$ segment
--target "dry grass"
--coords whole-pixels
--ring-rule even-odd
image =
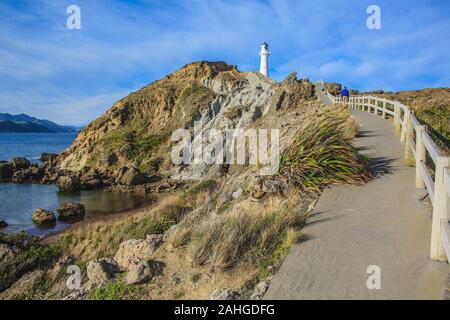
[[[265,209],[256,209],[248,205],[239,207],[221,215],[211,214],[207,215],[201,210],[194,214],[185,219],[170,237],[171,244],[175,247],[187,245],[188,255],[194,264],[200,266],[207,266],[215,270],[226,270],[234,267],[238,264],[244,262],[258,265],[258,261],[268,258],[288,238],[294,241],[299,235],[299,231],[304,222],[304,214],[292,204],[288,205],[283,205],[265,205]]]
[[[102,221],[96,222],[84,227],[71,230],[66,232],[59,241],[63,251],[71,255],[81,262],[86,262],[92,259],[104,257],[113,256],[117,250],[121,242],[131,239],[145,238],[148,234],[162,233],[175,224],[179,223],[185,214],[189,211],[189,207],[186,207],[186,202],[182,197],[176,196],[170,196],[162,201],[156,208],[148,209],[144,209],[140,212],[132,216],[125,216],[120,219],[109,222]]]

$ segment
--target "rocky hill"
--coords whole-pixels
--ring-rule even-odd
[[[274,104],[273,97],[277,96],[279,106],[288,103],[289,96],[280,95],[279,88],[275,82],[257,73],[241,73],[233,66],[220,62],[197,62],[185,66],[179,70],[133,93],[114,104],[106,113],[86,127],[79,135],[71,147],[58,158],[58,164],[61,169],[79,171],[86,167],[93,168],[101,172],[116,176],[121,168],[132,166],[147,174],[172,174],[181,169],[172,167],[170,159],[170,138],[173,131],[179,128],[185,128],[192,130],[194,121],[201,121],[204,130],[213,127],[220,130],[237,127],[246,127],[268,112],[270,106]],[[314,96],[313,85],[307,81],[299,83],[304,87],[305,98],[308,99]],[[196,167],[194,171],[186,174],[197,175],[206,174],[209,169]]]

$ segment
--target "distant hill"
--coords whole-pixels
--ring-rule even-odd
[[[59,133],[64,132],[69,133],[78,131],[76,127],[66,126],[62,126],[55,123],[51,121],[43,119],[39,119],[25,114],[14,115],[7,113],[0,113],[0,132],[25,133]]]

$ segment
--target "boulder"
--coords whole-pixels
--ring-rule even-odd
[[[7,162],[3,162],[1,163],[0,164],[0,181],[11,181],[12,176],[14,171],[13,166],[11,163]]]
[[[162,274],[165,265],[161,262],[151,260],[139,262],[132,267],[127,274],[126,279],[125,277],[125,282],[130,285],[134,284],[138,284],[146,282],[150,280],[154,277]]]
[[[269,286],[269,282],[267,281],[262,281],[257,284],[254,289],[254,293],[252,295],[250,299],[253,300],[258,300],[262,299]]]
[[[0,229],[7,227],[8,225],[4,220],[0,220]]]
[[[238,293],[230,289],[226,289],[220,290],[219,289],[212,292],[212,294],[210,296],[210,300],[234,300],[237,298],[238,294]]]
[[[240,198],[243,192],[242,188],[237,189],[234,193],[233,191],[232,196],[233,199],[237,199]]]
[[[58,156],[58,154],[50,153],[42,153],[40,157],[40,160],[43,162],[53,162]]]
[[[102,188],[103,184],[102,178],[100,174],[94,169],[89,169],[89,170],[82,174],[80,178],[80,180],[81,188],[84,189],[89,190],[93,190]]]
[[[115,273],[120,272],[116,262],[109,258],[100,258],[102,259],[93,260],[89,261],[86,268],[87,275],[90,285],[96,287],[108,281],[113,278]]]
[[[19,157],[12,159],[11,163],[12,163],[14,170],[15,171],[19,170],[28,169],[29,168],[31,164],[29,160],[23,157]]]
[[[156,249],[160,246],[163,241],[163,235],[149,235],[146,239],[128,240],[120,244],[119,248],[114,257],[114,259],[122,270],[131,270],[140,262],[147,261],[151,260]]]
[[[267,194],[279,194],[283,193],[283,187],[281,182],[276,179],[271,179],[270,177],[260,176],[253,176],[249,184],[247,191],[252,197],[256,199],[260,199]]]
[[[72,191],[76,191],[80,190],[80,179],[76,176],[60,176],[57,180],[57,185],[60,191],[68,192]]]
[[[325,83],[325,88],[331,95],[336,96],[340,96],[341,94],[342,87],[341,84],[337,83]]]
[[[64,300],[84,300],[86,296],[86,292],[85,292],[82,290],[76,290],[61,299]]]
[[[74,219],[83,218],[85,214],[85,208],[83,204],[77,203],[61,203],[57,209],[57,211],[59,214],[58,220],[69,220]]]
[[[12,177],[12,182],[17,183],[27,183],[35,181],[40,181],[44,178],[45,172],[44,168],[37,166],[33,166],[26,169],[15,171]]]
[[[54,214],[50,211],[44,209],[38,208],[33,212],[32,217],[33,222],[37,224],[48,224],[55,223],[56,219]]]
[[[133,167],[122,167],[118,172],[116,176],[116,183],[119,184],[129,186],[133,186],[145,183],[146,181],[146,177],[137,169]]]

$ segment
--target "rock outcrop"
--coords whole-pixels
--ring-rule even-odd
[[[210,296],[210,300],[234,300],[238,297],[238,293],[237,292],[230,289],[224,289],[222,290],[218,289],[214,291],[213,291]]]
[[[37,224],[51,224],[56,222],[56,219],[54,214],[50,211],[44,209],[38,208],[40,209],[37,209],[33,212],[32,217],[33,222]]]
[[[125,282],[130,285],[143,283],[149,281],[154,277],[162,274],[165,265],[161,262],[151,260],[145,261],[139,262],[132,267],[128,272],[125,278]]]
[[[0,164],[0,182],[6,182],[11,181],[14,171],[13,165],[10,163],[5,161],[1,161]]]
[[[75,191],[80,190],[81,186],[79,177],[74,175],[69,175],[67,176],[60,176],[57,181],[56,183],[60,191],[67,192]]]
[[[114,277],[115,273],[120,272],[116,262],[109,258],[102,258],[95,260],[89,261],[86,267],[87,276],[88,278],[88,287],[94,288],[99,286],[105,283]]]
[[[121,243],[117,252],[114,257],[114,259],[122,270],[133,270],[138,263],[142,262],[149,261],[153,258],[153,254],[156,249],[160,246],[163,241],[163,235],[150,235],[145,239],[129,240]]]
[[[341,84],[337,83],[325,83],[325,88],[328,92],[334,96],[340,96],[341,94],[342,87]]]
[[[57,212],[59,213],[58,219],[61,220],[71,220],[83,218],[85,214],[85,208],[83,204],[77,203],[63,203],[57,208]]]
[[[146,182],[146,178],[137,168],[133,167],[123,167],[118,171],[116,179],[116,183],[119,184],[127,186],[133,186],[142,184]]]
[[[31,164],[29,160],[25,158],[21,157],[16,158],[12,159],[11,163],[12,163],[14,170],[14,171],[21,170],[29,168]]]
[[[55,161],[58,156],[58,154],[50,153],[42,153],[40,157],[40,160],[43,162],[47,162],[51,163]]]
[[[17,183],[21,183],[40,182],[44,177],[46,173],[44,168],[41,166],[36,165],[32,165],[29,167],[24,169],[20,169],[14,172],[13,176],[12,177],[12,182]]]

